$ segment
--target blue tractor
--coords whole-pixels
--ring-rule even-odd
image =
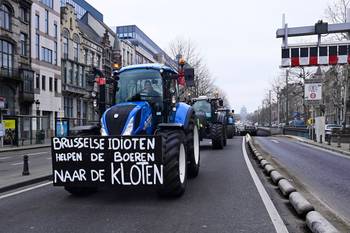
[[[115,136],[130,137],[141,135],[153,135],[160,136],[162,140],[162,161],[164,176],[163,184],[157,186],[158,193],[162,196],[179,196],[184,193],[187,181],[187,177],[196,177],[199,171],[200,163],[199,133],[196,123],[196,117],[193,108],[185,103],[180,101],[179,76],[178,72],[172,68],[161,64],[143,64],[128,66],[123,68],[113,73],[113,80],[115,88],[115,104],[103,112],[101,119],[101,126],[85,127],[77,131],[76,136],[80,135],[90,135],[99,127],[101,136],[106,136],[111,137]],[[65,189],[71,193],[79,195],[88,193],[96,189],[95,188],[70,185],[66,185]],[[185,83],[191,83],[193,80],[193,69],[183,71]]]

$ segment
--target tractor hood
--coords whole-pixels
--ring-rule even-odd
[[[152,118],[152,113],[151,106],[145,101],[139,101],[133,102],[121,103],[113,106],[106,110],[103,115],[101,119],[102,130],[101,134],[104,136],[111,135],[135,135],[152,130],[151,126]]]

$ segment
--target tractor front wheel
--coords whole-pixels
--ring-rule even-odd
[[[188,173],[190,178],[193,178],[198,176],[200,164],[200,142],[199,131],[197,125],[196,126],[194,117],[191,117],[186,137],[186,141],[188,152],[188,158],[189,162],[188,165]]]
[[[163,184],[159,186],[158,191],[159,196],[171,197],[177,197],[181,196],[184,192],[186,187],[187,181],[187,159],[185,137],[184,133],[180,130],[159,130],[158,135],[162,136],[163,148]]]

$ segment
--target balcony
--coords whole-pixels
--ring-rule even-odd
[[[4,67],[0,67],[0,79],[6,80],[21,81],[20,70],[18,69]]]
[[[34,72],[30,70],[21,70],[22,84],[21,82],[20,88],[19,99],[21,103],[33,103],[34,101]]]

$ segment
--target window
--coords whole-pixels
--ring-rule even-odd
[[[57,65],[57,42],[54,42],[54,64]]]
[[[49,77],[49,91],[52,92],[53,90],[53,78],[51,77]]]
[[[39,61],[40,59],[40,35],[37,33],[36,32],[35,39],[35,43],[36,57]]]
[[[40,74],[38,73],[36,74],[35,87],[36,89],[40,89]]]
[[[22,72],[23,80],[23,91],[27,93],[32,93],[34,92],[33,77],[33,73],[30,71],[24,70],[22,71],[23,73]]]
[[[54,26],[54,36],[57,40],[58,36],[58,30],[57,23],[55,23]]]
[[[42,90],[45,90],[46,88],[46,76],[43,75],[42,78]]]
[[[35,17],[35,29],[38,30],[40,29],[40,18],[38,14],[36,14]]]
[[[50,8],[53,8],[53,0],[41,0],[41,2]]]
[[[84,60],[84,62],[87,66],[88,64],[88,51],[89,50],[85,49]]]
[[[11,69],[12,69],[13,65],[13,45],[10,43],[4,40],[0,40],[0,68]]]
[[[73,99],[70,97],[64,97],[64,107],[65,117],[73,117]]]
[[[45,18],[45,33],[48,34],[49,32],[49,14],[48,10],[45,10],[45,16],[44,14]]]
[[[58,92],[58,80],[56,77],[54,80],[54,91],[57,92]]]
[[[99,68],[101,64],[100,65],[101,61],[101,56],[99,55],[97,55],[97,67]]]
[[[0,8],[0,27],[5,28],[3,29],[11,30],[11,23],[12,11],[11,13],[10,8],[3,4]]]
[[[20,7],[20,17],[21,21],[26,22],[26,23],[29,22],[28,17],[28,10],[26,8]]]
[[[79,86],[84,87],[85,87],[84,76],[83,71],[84,73],[84,70],[82,66],[80,66],[79,69],[79,77],[80,75],[79,82]]]
[[[74,41],[73,44],[73,48],[74,60],[77,61],[78,61],[78,47],[79,47],[78,43]]]
[[[41,60],[52,64],[52,50],[48,49],[49,48],[42,47]]]
[[[64,58],[67,59],[68,57],[68,39],[69,38],[65,37],[63,39],[63,50]]]
[[[23,56],[27,56],[27,35],[23,33],[20,33],[20,54]]]
[[[73,84],[73,70],[74,66],[73,63],[68,63],[69,65],[68,81],[69,84]]]
[[[79,84],[79,66],[76,64],[74,64],[74,72],[73,70],[74,74],[74,80],[75,78],[74,83],[74,84],[78,86]]]

